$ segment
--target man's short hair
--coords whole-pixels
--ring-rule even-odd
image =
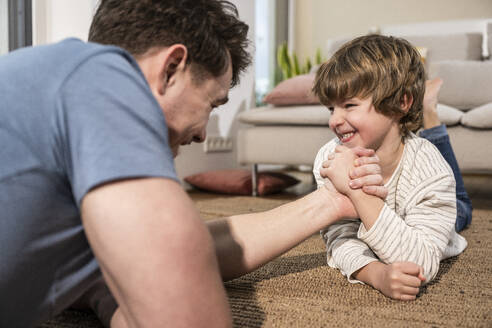
[[[399,121],[401,133],[406,136],[410,131],[414,132],[422,126],[422,110],[426,76],[424,66],[418,51],[406,40],[389,36],[375,35],[366,35],[355,39],[343,45],[328,61],[321,65],[316,76],[313,91],[324,105],[329,106],[342,103],[350,98],[357,97],[365,99],[370,96],[377,111],[389,117],[401,117]],[[414,101],[406,114],[402,111],[401,106],[404,96]]]
[[[239,75],[251,64],[251,58],[246,49],[250,43],[247,37],[248,25],[238,19],[237,9],[231,2],[218,0],[101,0],[92,22],[89,34],[89,41],[103,44],[116,45],[126,50],[136,57],[145,53],[153,47],[166,47],[175,44],[182,44],[188,48],[188,63],[196,73],[207,73],[217,77],[225,73],[230,61],[232,68],[232,87],[239,82]]]

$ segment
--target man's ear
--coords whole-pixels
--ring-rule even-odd
[[[410,95],[404,94],[402,99],[400,103],[400,107],[405,113],[409,110],[413,103],[413,97]]]
[[[159,85],[158,87],[159,93],[164,94],[167,87],[171,86],[174,83],[178,72],[184,72],[186,67],[187,55],[187,49],[185,45],[179,44],[175,44],[164,51],[161,58],[161,62],[159,76]]]

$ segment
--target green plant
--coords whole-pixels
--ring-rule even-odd
[[[277,82],[299,75],[309,73],[313,65],[312,64],[311,58],[307,57],[303,65],[299,65],[299,61],[297,56],[295,52],[289,54],[288,50],[287,43],[282,43],[277,50],[277,61],[278,67],[280,71],[276,76]],[[315,65],[320,65],[324,60],[321,53],[321,50],[318,48],[315,55],[314,61]]]

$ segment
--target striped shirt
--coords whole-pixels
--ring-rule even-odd
[[[376,221],[368,232],[359,219],[340,221],[321,231],[327,250],[327,259],[330,266],[338,269],[353,283],[360,282],[352,277],[353,273],[373,261],[380,261],[387,264],[404,261],[413,262],[423,267],[427,284],[434,279],[438,271],[440,260],[460,254],[467,246],[466,240],[455,232],[456,210],[455,182],[453,172],[436,147],[428,141],[412,134],[406,138],[402,157],[386,186],[388,190],[388,195]],[[339,140],[335,138],[322,147],[317,155],[312,169],[319,188],[325,183],[319,172],[323,162],[330,153],[334,152]]]

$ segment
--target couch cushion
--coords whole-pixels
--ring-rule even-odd
[[[430,78],[437,77],[441,77],[444,83],[439,94],[439,102],[462,110],[470,109],[487,103],[492,102],[492,61],[440,61],[431,65]]]
[[[270,92],[265,96],[263,100],[265,103],[279,106],[286,105],[293,105],[316,104],[320,103],[319,99],[311,92],[314,81],[315,74],[307,74],[303,75],[299,75],[281,82]]]
[[[438,116],[441,122],[447,126],[451,126],[459,124],[463,115],[463,112],[455,108],[442,104],[438,104],[437,107]]]
[[[267,107],[269,106],[252,109],[244,112],[239,115],[239,120],[244,123],[259,125],[313,125],[317,126],[329,124],[330,113],[328,109],[321,105],[306,105],[304,106]]]
[[[479,129],[469,128],[462,125],[458,125],[447,129],[450,137],[452,146],[457,160],[462,173],[484,173],[491,174],[492,170],[491,161],[492,163],[492,148],[490,145],[492,138],[492,129]]]
[[[237,142],[238,148],[237,159],[240,164],[249,164],[253,163],[268,164],[297,165],[312,165],[317,153],[321,147],[335,137],[334,133],[326,126],[303,126],[271,125],[269,126],[257,126],[241,129],[239,130]]]
[[[461,119],[461,123],[465,126],[476,128],[486,129],[488,128],[492,128],[492,103],[489,103],[482,106],[473,109],[467,112],[463,115]]]

